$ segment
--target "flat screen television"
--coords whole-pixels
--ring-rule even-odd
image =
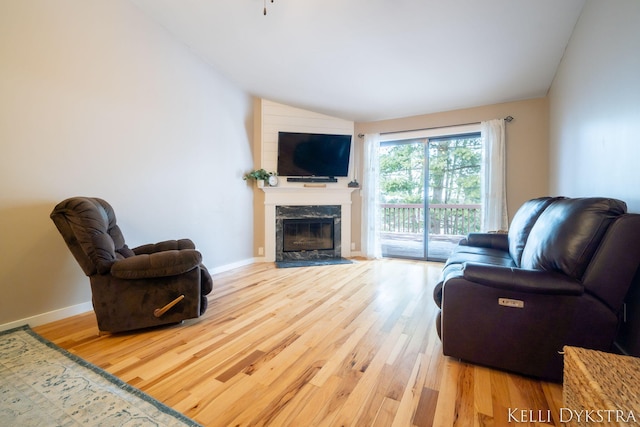
[[[277,173],[281,176],[304,177],[347,177],[348,173],[351,143],[352,135],[346,135],[305,133],[279,132],[278,139],[278,152]]]

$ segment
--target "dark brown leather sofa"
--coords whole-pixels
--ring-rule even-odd
[[[60,202],[51,213],[51,217],[73,255],[90,280],[93,305],[100,331],[119,332],[180,322],[186,319],[199,317],[205,312],[208,302],[206,295],[212,291],[212,279],[192,241],[188,239],[172,240],[130,248],[126,244],[112,208],[107,202],[99,198],[87,197],[73,197]]]
[[[444,354],[469,362],[554,381],[562,380],[563,359],[560,351],[567,345],[614,352],[614,342],[622,321],[625,296],[640,285],[640,214],[626,214],[626,204],[620,200],[605,198],[546,198],[529,200],[515,214],[507,234],[474,233],[463,240],[445,263],[441,281],[434,290],[434,298],[441,311],[437,320],[437,329],[442,341]]]

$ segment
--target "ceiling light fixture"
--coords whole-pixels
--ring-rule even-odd
[[[267,11],[266,4],[266,0],[264,0],[264,4],[263,15],[265,15],[266,17]],[[271,3],[274,3],[274,0],[270,0]]]

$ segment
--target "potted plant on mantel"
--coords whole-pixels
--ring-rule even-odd
[[[253,170],[247,173],[243,176],[243,180],[255,180],[259,188],[264,187],[264,183],[272,176],[274,176],[277,174],[274,172],[268,172],[264,169],[256,169],[258,170]]]

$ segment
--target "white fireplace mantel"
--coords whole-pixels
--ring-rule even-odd
[[[302,206],[325,205],[341,205],[341,249],[343,257],[349,257],[351,253],[351,193],[357,188],[341,187],[306,187],[282,186],[280,187],[263,187],[262,189],[265,193],[265,261],[270,262],[276,261],[276,206]]]

